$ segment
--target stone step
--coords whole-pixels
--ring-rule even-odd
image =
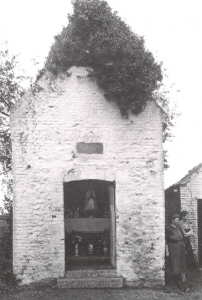
[[[88,269],[85,269],[81,270],[76,270],[66,271],[65,276],[65,278],[72,279],[89,278],[93,278],[100,277],[109,278],[118,277],[117,275],[117,271],[113,269],[102,270]]]
[[[58,288],[62,289],[63,288],[97,288],[122,288],[123,286],[123,278],[121,277],[112,277],[114,278],[106,277],[93,277],[89,278],[77,278],[79,279],[73,278],[74,279],[66,278],[61,278],[57,280],[57,282]]]

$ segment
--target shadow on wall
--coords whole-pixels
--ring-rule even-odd
[[[180,186],[176,185],[175,187],[171,186],[171,187],[165,190],[165,222],[167,227],[170,223],[170,219],[169,221],[170,216],[172,213],[176,213],[180,214],[181,210],[180,190]]]
[[[10,215],[4,215],[0,216],[0,280],[3,282],[7,283],[13,280],[12,259],[12,225],[10,221],[12,220],[12,216]]]

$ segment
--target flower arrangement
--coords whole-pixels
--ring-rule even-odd
[[[72,210],[68,209],[66,211],[65,217],[68,218],[79,218],[80,214],[79,213],[79,207],[77,207],[76,210],[70,211]]]
[[[107,208],[108,207],[104,207],[103,217],[105,218],[109,218],[109,212]]]
[[[73,218],[73,212],[69,211],[71,210],[69,208],[66,212],[66,218]]]
[[[82,239],[83,238],[77,235],[73,235],[72,238],[71,242],[72,240],[72,244],[77,244],[81,243]]]
[[[103,246],[107,246],[109,241],[108,242],[108,237],[105,236],[101,236],[100,241],[99,239],[99,244],[100,242]]]

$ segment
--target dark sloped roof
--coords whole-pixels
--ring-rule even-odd
[[[200,164],[194,167],[193,169],[189,170],[187,174],[179,181],[172,185],[174,186],[185,183],[189,182],[189,181],[191,177],[194,173],[198,173],[198,172],[202,166],[202,163],[200,163]]]

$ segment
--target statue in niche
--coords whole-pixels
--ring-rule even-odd
[[[96,198],[95,192],[92,186],[91,186],[89,190],[86,193],[85,201],[84,206],[84,216],[88,217],[89,218],[93,218],[97,216],[97,212],[98,208]]]

